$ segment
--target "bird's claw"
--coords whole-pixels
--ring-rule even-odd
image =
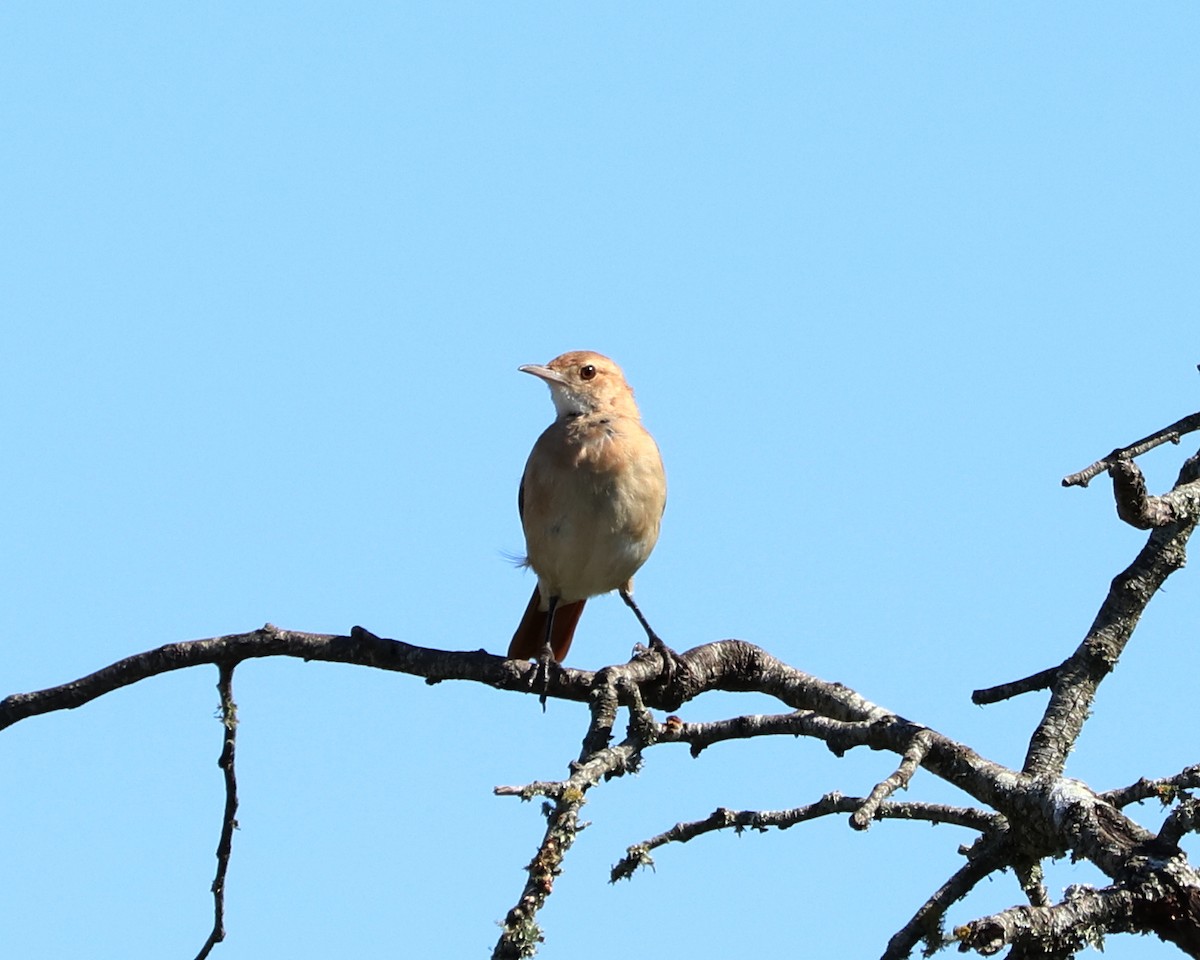
[[[657,654],[661,660],[661,671],[654,685],[663,688],[668,688],[674,685],[689,673],[689,668],[684,658],[654,633],[649,634],[649,647],[637,644],[637,649],[647,655]]]
[[[663,663],[662,674],[662,683],[666,686],[670,686],[687,674],[687,665],[683,658],[656,635],[651,638],[651,650],[658,652],[662,658]]]
[[[546,708],[550,684],[550,677],[551,665],[554,661],[548,644],[539,655],[532,681],[532,688],[539,692],[539,701],[544,713]]]

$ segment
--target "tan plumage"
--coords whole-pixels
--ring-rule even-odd
[[[544,366],[530,365],[519,368],[548,382],[558,417],[539,437],[527,461],[518,500],[526,540],[527,562],[539,578],[534,594],[509,647],[509,658],[538,657],[546,640],[546,620],[552,597],[555,601],[551,647],[555,661],[565,657],[586,598],[616,590],[631,592],[633,574],[645,563],[657,540],[666,497],[666,480],[657,444],[643,426],[632,392],[620,368],[609,358],[583,350],[563,354]]]

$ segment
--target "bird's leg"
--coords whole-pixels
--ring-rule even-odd
[[[648,637],[650,649],[659,652],[663,660],[663,681],[668,684],[674,680],[677,672],[681,672],[686,668],[681,657],[660,638],[651,627],[633,598],[627,587],[621,587],[618,592],[622,599],[635,615]]]
[[[538,655],[537,666],[534,681],[535,688],[540,686],[540,702],[544,713],[548,696],[550,665],[553,661],[552,638],[554,615],[560,597],[552,595],[548,601],[548,610],[546,618],[546,628],[542,648]]]
[[[666,646],[650,626],[627,588],[621,587],[618,593],[626,604],[631,609],[646,633],[650,644],[652,648],[660,648]]]

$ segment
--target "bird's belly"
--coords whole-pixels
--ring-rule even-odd
[[[651,510],[653,523],[646,523],[646,509],[634,509],[637,491],[615,490],[610,486],[596,489],[577,489],[536,519],[528,515],[526,534],[529,563],[545,587],[565,603],[609,592],[622,587],[646,561],[657,539],[660,510]]]
[[[575,534],[550,538],[538,555],[529,554],[530,563],[542,582],[565,603],[616,590],[629,581],[646,560],[649,550],[645,544],[631,537],[614,534],[596,537],[580,536],[578,529]]]

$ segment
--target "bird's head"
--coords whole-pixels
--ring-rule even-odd
[[[619,366],[608,357],[589,351],[571,351],[557,357],[545,365],[532,364],[519,367],[520,371],[534,375],[545,381],[549,387],[559,417],[609,411],[619,415],[637,417],[638,413],[633,394]]]

